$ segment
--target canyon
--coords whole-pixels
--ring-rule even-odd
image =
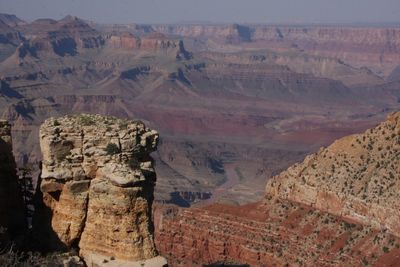
[[[399,163],[400,113],[394,113],[384,122],[362,134],[351,135],[338,140],[326,148],[322,148],[316,153],[309,156],[301,163],[297,163],[273,178],[267,183],[265,197],[261,201],[241,206],[234,206],[215,204],[201,208],[181,209],[174,207],[156,207],[156,237],[158,248],[172,266],[201,266],[214,263],[246,264],[256,266],[397,266],[400,258],[400,244],[398,202]]]
[[[26,22],[12,15],[0,14],[0,119],[1,134],[0,199],[13,199],[0,204],[0,227],[26,229],[20,212],[16,167],[24,167],[36,174],[38,187],[33,229],[37,229],[40,243],[48,250],[62,251],[77,250],[87,264],[106,266],[132,263],[165,264],[165,256],[170,266],[236,265],[265,266],[376,266],[396,266],[400,256],[400,242],[398,220],[399,124],[400,92],[399,28],[395,26],[313,25],[160,25],[132,24],[108,25],[89,22],[71,15],[59,20],[43,19]]]
[[[302,52],[312,55],[339,59],[350,65],[369,68],[379,74],[388,75],[399,64],[400,32],[397,26],[390,26],[386,27],[372,26],[332,25],[243,25],[237,24],[215,25],[209,24],[165,25],[136,25],[126,24],[110,29],[136,32],[141,33],[144,29],[148,32],[159,32],[170,35],[181,36],[194,39],[192,48],[198,50],[215,50],[224,52],[229,51],[270,49],[274,51],[287,52]]]
[[[41,19],[28,23],[11,16],[2,15],[5,26],[2,33],[6,41],[0,43],[8,48],[2,50],[0,100],[0,116],[13,124],[14,152],[18,166],[28,166],[36,170],[41,158],[38,139],[39,125],[50,116],[61,116],[72,113],[95,113],[142,120],[148,125],[162,133],[159,148],[154,154],[159,181],[155,194],[157,202],[190,206],[209,199],[240,204],[256,201],[263,196],[262,186],[268,177],[278,173],[308,154],[340,137],[366,129],[380,121],[391,111],[398,109],[400,96],[394,69],[389,82],[382,73],[374,70],[374,64],[360,65],[348,63],[338,56],[328,56],[305,50],[278,51],[265,42],[264,48],[247,47],[270,35],[252,34],[242,37],[245,26],[199,26],[123,25],[104,25],[89,23],[76,17],[68,16],[60,20]],[[372,45],[365,48],[371,54],[380,41],[376,39],[378,29],[364,29],[359,29],[359,35],[371,40]],[[349,37],[351,28],[344,28],[341,39],[338,31],[333,35],[339,44],[350,43],[354,46],[360,42]],[[309,35],[297,32],[295,36],[325,40],[327,36],[309,31]],[[218,47],[194,45],[203,42],[203,37],[210,41],[217,38]],[[239,35],[228,43],[229,35]],[[282,31],[288,38],[295,35]],[[235,177],[237,171],[242,179]],[[235,172],[229,171],[232,165]]]

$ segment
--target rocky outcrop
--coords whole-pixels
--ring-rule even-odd
[[[225,43],[238,43],[242,41],[247,42],[251,41],[251,37],[253,29],[247,26],[235,24],[230,25],[153,25],[152,28],[156,31],[166,34],[183,36],[199,38],[214,38],[219,40]]]
[[[125,49],[129,50],[136,49],[138,48],[140,43],[140,39],[132,34],[128,33],[123,33],[119,35],[111,35],[108,40],[108,42],[109,46],[115,49]]]
[[[23,38],[20,33],[8,25],[0,19],[0,44],[10,44],[14,46],[18,45],[19,43],[23,41]]]
[[[136,37],[135,35],[128,33],[124,33],[117,35],[113,35],[109,37],[108,43],[110,47],[118,49],[133,50],[138,50],[155,53],[174,54],[177,59],[189,59],[193,56],[185,49],[183,41],[181,40],[170,38],[162,34],[155,32],[143,37]]]
[[[24,213],[24,207],[22,198],[18,183],[18,179],[16,171],[16,166],[12,151],[11,126],[7,121],[0,120],[0,228],[5,228],[13,235],[22,232],[26,226],[26,221]]]
[[[399,192],[400,180],[400,162],[399,158],[400,144],[400,112],[390,115],[387,120],[376,127],[367,131],[363,134],[353,135],[340,139],[327,148],[307,157],[303,163],[294,165],[286,171],[275,177],[266,185],[267,198],[275,198],[286,199],[308,205],[320,210],[328,212],[367,225],[371,225],[376,228],[384,228],[396,236],[400,236],[400,212]]]
[[[157,208],[155,212],[156,234],[157,246],[161,254],[167,258],[170,266],[201,266],[218,263],[232,266],[277,266],[397,266],[400,255],[400,238],[390,234],[384,230],[344,220],[339,217],[315,209],[305,205],[283,200],[278,200],[267,203],[256,203],[243,206],[230,206],[217,204],[204,208],[179,209],[172,207]]]
[[[58,248],[78,247],[87,264],[98,262],[99,258],[132,261],[146,260],[157,256],[153,238],[153,224],[151,214],[154,186],[156,178],[150,153],[156,149],[158,136],[156,132],[146,128],[144,124],[138,121],[129,121],[95,115],[77,115],[47,119],[40,129],[40,144],[43,155],[43,163],[41,177],[42,206],[36,215],[35,227],[42,231],[50,245],[58,244]]]
[[[54,54],[60,56],[74,56],[84,49],[99,48],[104,44],[104,40],[100,33],[99,33],[82,20],[76,17],[68,16],[63,19],[58,21],[47,19],[40,19],[21,27],[21,30],[29,41],[30,50],[40,53]]]
[[[162,254],[167,257],[171,266],[197,266],[219,262],[241,264],[249,264],[253,266],[361,266],[397,266],[400,255],[399,206],[399,197],[398,192],[400,177],[399,153],[400,145],[400,112],[390,115],[386,121],[362,134],[353,135],[340,139],[327,148],[307,157],[303,163],[294,165],[268,182],[266,189],[266,197],[262,202],[240,206],[231,206],[216,204],[204,208],[184,209],[157,207],[155,212],[157,246]]]
[[[10,14],[0,13],[0,20],[7,24],[8,26],[13,27],[14,27],[26,24],[26,22],[22,20],[15,15]]]

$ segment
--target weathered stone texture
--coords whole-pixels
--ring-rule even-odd
[[[386,121],[362,134],[353,135],[340,139],[327,148],[307,157],[302,164],[296,164],[270,180],[267,184],[265,199],[259,203],[250,204],[243,206],[232,206],[217,204],[202,208],[185,209],[157,207],[155,214],[157,247],[172,266],[201,266],[219,262],[248,264],[252,266],[398,266],[400,254],[400,216],[399,212],[400,182],[400,112],[390,115]]]
[[[296,164],[272,179],[266,186],[267,197],[285,199],[308,205],[320,210],[359,222],[366,225],[371,225],[376,228],[385,228],[395,235],[400,237],[400,190],[400,112],[390,115],[386,121],[362,134],[353,135],[338,140],[331,145],[308,157],[300,164]]]
[[[43,155],[43,162],[40,188],[43,195],[43,208],[37,212],[41,223],[35,224],[46,232],[50,242],[58,241],[58,245],[65,248],[79,247],[81,255],[89,262],[92,255],[101,255],[129,261],[145,260],[157,256],[153,238],[153,223],[151,217],[151,210],[153,199],[153,193],[156,177],[153,167],[153,161],[149,154],[156,149],[158,136],[157,132],[147,129],[143,123],[93,115],[77,115],[48,120],[40,127],[40,143]],[[51,225],[46,225],[47,220]]]

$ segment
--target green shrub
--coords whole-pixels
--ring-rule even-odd
[[[24,253],[24,252],[20,253],[10,250],[0,255],[0,266],[15,267],[60,267],[64,266],[61,259],[59,257],[51,255],[49,256],[43,256],[39,253],[31,252]]]
[[[106,148],[105,150],[108,155],[114,155],[120,153],[121,151],[118,145],[117,145],[113,143],[109,143]]]
[[[95,123],[94,119],[88,116],[84,116],[84,115],[80,117],[81,124],[85,126],[87,126],[94,125]]]

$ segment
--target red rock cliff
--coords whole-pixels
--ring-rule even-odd
[[[156,212],[156,235],[157,245],[161,253],[168,258],[171,266],[199,266],[218,262],[250,264],[252,266],[355,266],[397,266],[400,255],[399,208],[398,184],[400,180],[399,140],[400,136],[400,113],[394,113],[386,121],[365,133],[342,138],[327,148],[307,157],[303,163],[294,165],[267,183],[266,198],[262,202],[241,206],[214,205],[204,208],[188,209],[166,208],[159,207]]]

